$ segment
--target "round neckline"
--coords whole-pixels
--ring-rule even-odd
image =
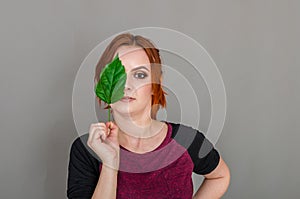
[[[158,146],[153,150],[143,153],[136,153],[127,149],[121,145],[120,146],[121,149],[123,149],[128,152],[138,155],[144,155],[155,151],[161,148],[165,145],[165,141],[166,142],[168,137],[170,137],[172,129],[172,127],[170,123],[166,121],[160,121],[163,122],[166,124],[167,124],[167,132],[165,137],[162,142],[161,142],[159,146]]]

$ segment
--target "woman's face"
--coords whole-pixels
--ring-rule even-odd
[[[151,79],[151,68],[150,63],[148,57],[146,53],[142,48],[134,46],[122,46],[118,48],[117,53],[119,54],[119,58],[124,66],[127,74],[127,78],[124,93],[124,97],[130,97],[130,99],[123,98],[120,100],[110,105],[112,106],[113,112],[117,112],[120,114],[124,114],[132,116],[140,116],[146,114],[150,115],[151,111],[152,88]]]

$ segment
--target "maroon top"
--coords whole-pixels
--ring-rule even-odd
[[[118,173],[117,188],[117,199],[126,199],[133,198],[131,199],[159,198],[166,198],[191,199],[193,192],[193,186],[191,177],[193,169],[193,163],[187,151],[181,146],[175,142],[172,142],[174,146],[168,145],[172,141],[171,137],[172,133],[172,126],[168,122],[168,128],[167,135],[161,144],[151,152],[140,154],[132,152],[121,146],[120,159],[120,168]],[[174,151],[176,155],[167,155]],[[169,149],[164,148],[167,144]],[[102,164],[100,164],[100,172],[101,170]]]
[[[131,152],[120,145],[120,167],[118,172],[117,187],[117,199],[148,199],[152,198],[159,199],[163,198],[170,199],[191,199],[193,194],[192,172],[203,175],[211,172],[218,165],[220,157],[217,151],[201,132],[188,126],[165,121],[168,126],[168,131],[166,136],[162,143],[153,151],[142,154]],[[71,147],[69,167],[67,194],[68,198],[91,198],[98,181],[102,166],[101,160],[91,151],[86,144],[88,137],[86,134],[75,140]]]

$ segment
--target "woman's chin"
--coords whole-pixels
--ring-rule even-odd
[[[121,115],[125,117],[135,117],[138,115],[144,115],[145,113],[145,111],[151,110],[147,105],[143,105],[131,103],[118,101],[119,102],[117,102],[111,106],[115,114]]]
[[[129,109],[128,105],[127,107],[123,106],[121,107],[113,108],[113,112],[118,114],[120,115],[129,116],[133,114],[133,110]]]

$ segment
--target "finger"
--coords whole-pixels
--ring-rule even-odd
[[[118,128],[116,124],[113,124],[115,123],[111,121],[106,123],[106,127],[107,127],[112,131],[116,130]]]
[[[107,135],[106,131],[103,127],[102,129],[98,128],[94,131],[96,131],[95,135],[96,134],[94,138],[96,140],[100,140],[102,143],[105,139],[106,141]]]
[[[90,144],[92,143],[95,132],[95,128],[94,124],[91,124],[90,126],[88,139],[87,143]]]
[[[106,122],[105,124],[106,128],[110,129],[111,127],[111,122]]]
[[[106,124],[105,124],[108,131],[108,136],[109,136],[113,128],[113,124],[110,120],[110,122],[106,122]]]
[[[100,122],[101,123],[94,123],[90,126],[95,127],[105,127],[105,124]]]
[[[94,134],[95,134],[95,129],[98,129],[96,128],[100,129],[99,128],[101,129],[104,129],[105,128],[104,124],[101,124],[97,123],[99,124],[95,123],[97,124],[92,124],[90,125],[89,134],[90,134],[89,138],[92,139]]]
[[[97,128],[100,129],[105,129],[106,127],[104,123],[93,123],[92,125],[91,123],[90,130],[91,131],[95,131],[93,130]]]
[[[101,136],[105,133],[102,133],[106,130],[102,129],[102,127],[92,127],[90,131],[90,135],[89,136],[88,141],[90,145],[94,145],[94,144],[99,142],[100,140],[100,143],[107,138],[103,137],[105,136]]]
[[[94,123],[90,125],[89,132],[90,134],[94,134],[95,132],[95,128],[99,128],[103,127],[103,124],[99,123]]]

